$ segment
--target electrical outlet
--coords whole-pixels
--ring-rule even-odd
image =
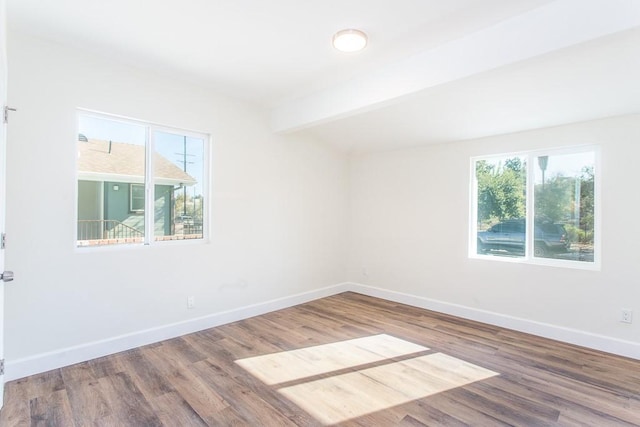
[[[187,307],[188,309],[192,309],[195,308],[195,297],[193,296],[188,296],[187,301]]]
[[[632,323],[632,321],[633,311],[629,309],[622,309],[621,312],[620,322],[627,323]]]

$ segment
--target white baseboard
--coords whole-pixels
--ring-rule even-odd
[[[640,343],[626,341],[573,329],[543,323],[426,298],[356,283],[344,283],[320,289],[281,298],[158,327],[40,354],[20,359],[7,361],[5,368],[5,382],[40,373],[172,338],[290,307],[317,299],[349,291],[447,314],[527,333],[640,360]]]
[[[344,283],[307,292],[268,301],[232,310],[212,314],[167,325],[79,345],[6,362],[5,371],[5,382],[63,367],[153,343],[237,321],[293,306],[321,298],[349,291],[350,284]]]
[[[622,340],[578,330],[530,320],[445,302],[356,283],[349,283],[348,287],[351,291],[366,295],[455,316],[531,334],[605,352],[640,360],[640,343]]]

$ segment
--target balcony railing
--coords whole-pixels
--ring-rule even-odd
[[[78,220],[78,241],[91,240],[120,239],[132,239],[141,238],[144,236],[144,232],[116,220]]]

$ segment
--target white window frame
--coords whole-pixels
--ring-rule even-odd
[[[134,209],[134,194],[133,188],[136,187],[142,187],[143,191],[143,195],[144,194],[145,188],[144,184],[140,184],[130,183],[129,186],[130,186],[129,191],[130,191],[129,196],[129,208],[130,212],[135,213],[141,213],[145,212],[146,202],[146,197],[143,198],[145,205],[142,209]]]
[[[601,153],[600,147],[596,145],[575,146],[526,151],[499,153],[488,155],[475,156],[470,158],[470,184],[469,235],[468,254],[469,258],[501,262],[529,264],[600,271],[602,250],[601,239],[601,163],[600,159]],[[535,176],[534,159],[540,156],[586,153],[584,152],[594,152],[594,262],[533,257],[534,241],[531,237],[534,233]],[[527,160],[526,183],[526,232],[525,253],[523,257],[507,257],[482,254],[477,254],[477,196],[478,190],[475,167],[478,161],[509,157],[523,157]]]
[[[141,211],[145,216],[145,234],[142,244],[125,243],[89,246],[78,246],[78,238],[77,227],[74,227],[74,248],[83,252],[97,250],[113,250],[136,247],[162,246],[209,243],[209,221],[211,205],[210,179],[211,173],[211,137],[208,133],[167,126],[151,122],[82,108],[76,108],[76,125],[78,125],[80,116],[91,117],[145,127],[145,180],[144,184],[145,190],[145,210]],[[202,206],[202,238],[196,239],[162,240],[156,242],[154,232],[154,209],[149,207],[153,207],[155,203],[155,186],[153,164],[153,159],[155,136],[156,132],[164,132],[203,140],[203,173],[202,192],[206,201]],[[74,213],[76,224],[78,220],[78,171],[76,167],[75,176],[75,206]],[[77,137],[80,132],[77,128],[75,145],[78,143]]]

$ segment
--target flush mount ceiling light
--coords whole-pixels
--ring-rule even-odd
[[[355,29],[346,29],[337,32],[333,37],[333,44],[336,49],[342,52],[356,52],[365,48],[367,44],[367,35],[362,31]]]

